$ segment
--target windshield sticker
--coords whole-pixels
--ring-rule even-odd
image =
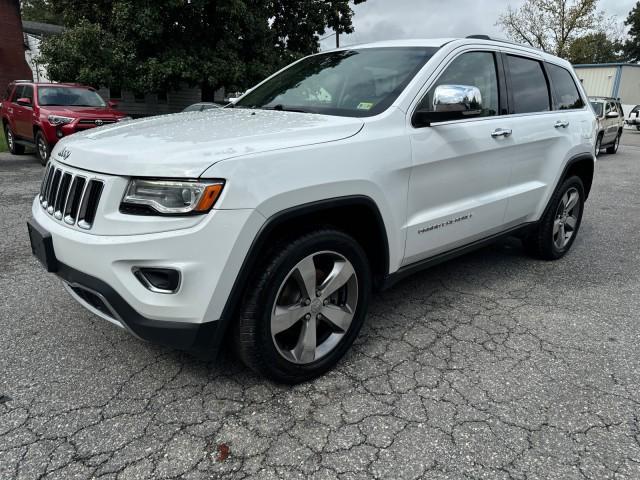
[[[374,107],[374,103],[368,102],[361,102],[357,107],[357,109],[362,110],[369,110]]]

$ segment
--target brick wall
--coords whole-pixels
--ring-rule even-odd
[[[18,79],[32,79],[32,72],[26,63],[22,27],[19,10],[19,0],[0,0],[0,99],[2,98],[9,82]]]

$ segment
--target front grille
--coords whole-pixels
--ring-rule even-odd
[[[70,225],[76,225],[83,229],[88,230],[92,227],[104,185],[102,181],[94,178],[89,179],[81,175],[66,171],[50,162],[45,173],[40,191],[39,200],[44,210],[56,219]]]
[[[84,125],[90,125],[99,126],[109,124],[116,123],[116,120],[110,119],[82,119],[77,123]]]

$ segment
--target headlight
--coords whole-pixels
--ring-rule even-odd
[[[119,122],[133,120],[133,118],[129,116],[125,116],[125,117],[118,118],[117,121]]]
[[[120,210],[126,213],[148,214],[153,213],[170,215],[175,214],[206,213],[213,207],[223,188],[224,182],[219,180],[205,181],[149,180],[143,179],[131,179],[122,201]]]
[[[56,115],[49,115],[48,118],[49,123],[55,126],[68,124],[74,121],[74,118],[72,118]]]

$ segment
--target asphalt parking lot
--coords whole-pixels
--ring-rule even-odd
[[[230,356],[208,365],[182,353],[143,343],[86,312],[69,297],[57,279],[45,273],[30,253],[25,223],[43,171],[33,157],[0,157],[0,480],[12,479],[275,478],[575,479],[640,478],[640,132],[626,131],[619,154],[600,156],[595,183],[576,245],[564,260],[550,264],[526,258],[517,240],[508,240],[412,277],[376,298],[365,327],[354,348],[336,370],[317,381],[291,388],[275,385],[255,376]]]

